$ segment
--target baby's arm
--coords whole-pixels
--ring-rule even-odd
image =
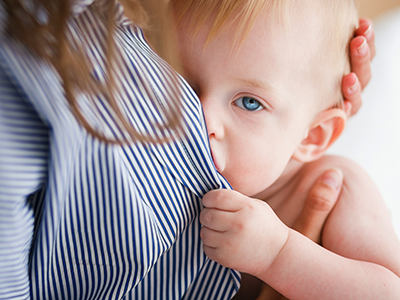
[[[291,230],[287,242],[262,279],[289,298],[294,299],[320,299],[322,294],[324,298],[339,299],[400,299],[400,244],[391,225],[388,212],[374,184],[361,168],[354,163],[345,159],[337,157],[325,157],[310,167],[313,168],[336,166],[344,172],[344,181],[341,195],[326,223],[322,235],[322,244],[328,251],[312,243],[304,241],[304,237]]]
[[[306,195],[304,203],[300,201],[301,209],[300,215],[296,215],[293,221],[291,222],[290,227],[296,230],[309,238],[319,244],[321,240],[321,232],[326,220],[334,206],[340,194],[343,180],[343,175],[341,171],[327,168],[313,183]],[[287,299],[257,278],[248,274],[242,273],[240,289],[233,299],[238,300],[273,300],[283,300]],[[295,189],[290,192],[298,201],[299,194]],[[296,184],[302,187],[301,181],[308,179],[303,178]]]
[[[322,243],[327,249],[321,247],[294,231],[287,228],[274,214],[268,205],[263,202],[248,198],[238,194],[223,194],[205,199],[205,206],[212,208],[203,219],[207,225],[202,235],[207,255],[224,265],[255,275],[290,299],[320,299],[323,294],[323,298],[342,299],[357,298],[364,299],[391,299],[400,297],[399,260],[400,246],[390,223],[388,213],[376,189],[364,172],[357,166],[343,159],[330,157],[322,160],[322,165],[336,166],[343,170],[345,177],[344,190],[342,196],[327,222],[322,237]],[[216,214],[212,214],[213,209]]]

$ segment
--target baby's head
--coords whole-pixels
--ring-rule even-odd
[[[227,179],[235,189],[247,195],[256,195],[264,191],[280,176],[292,159],[302,162],[308,162],[319,158],[343,130],[346,117],[344,112],[337,108],[341,100],[340,82],[343,75],[349,72],[348,44],[356,26],[357,16],[353,0],[313,0],[308,2],[292,0],[237,1],[229,0],[173,0],[178,16],[178,34],[185,76],[199,96],[203,105],[213,157],[216,167]]]

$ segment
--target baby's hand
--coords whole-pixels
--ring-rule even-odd
[[[200,235],[204,244],[204,251],[208,257],[226,267],[257,276],[257,275],[266,271],[272,263],[286,242],[289,232],[289,228],[280,221],[268,204],[259,200],[250,198],[235,191],[227,190],[212,190],[203,197],[203,202],[204,208],[200,215],[200,221],[203,225]]]

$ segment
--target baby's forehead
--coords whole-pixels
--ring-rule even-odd
[[[311,58],[307,63],[312,71],[308,73],[308,80],[314,83],[314,88],[318,89],[322,92],[335,98],[334,102],[338,103],[342,100],[341,87],[341,82],[342,76],[350,72],[349,49],[349,44],[358,25],[358,20],[357,11],[353,0],[329,0],[325,1],[315,0],[305,4],[301,1],[286,1],[281,10],[279,16],[275,10],[272,20],[274,25],[278,27],[279,34],[293,33],[304,38],[302,42],[307,43],[307,48],[303,48],[311,54],[309,57],[304,51],[304,59]],[[310,34],[307,39],[307,33]],[[263,17],[268,16],[268,13]]]

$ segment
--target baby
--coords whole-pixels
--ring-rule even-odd
[[[400,244],[391,225],[389,215],[378,191],[366,174],[354,163],[343,158],[323,154],[342,133],[346,122],[346,114],[341,108],[340,82],[343,75],[349,72],[348,44],[357,24],[357,14],[353,0],[270,1],[215,1],[214,10],[206,11],[211,5],[199,5],[203,1],[175,0],[178,19],[178,37],[185,77],[199,96],[204,108],[212,155],[216,167],[238,193],[223,190],[212,192],[203,199],[204,208],[201,219],[204,226],[201,233],[205,251],[210,258],[225,266],[256,276],[286,297],[293,299],[400,299]],[[301,211],[306,194],[320,173],[332,166],[341,169],[344,175],[344,185],[339,200],[325,223],[321,236],[322,247],[291,229]],[[218,8],[222,5],[233,5],[232,15],[219,15]],[[248,26],[241,21],[247,19],[254,23],[249,31],[240,30]],[[308,178],[308,185],[297,183],[304,177]],[[296,190],[297,199],[287,197]],[[240,194],[263,200],[259,201],[245,197]]]

